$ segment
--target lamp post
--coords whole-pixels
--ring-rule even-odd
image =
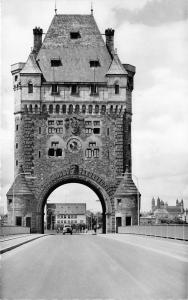
[[[15,225],[15,220],[14,222],[15,216],[15,196],[14,198],[15,192],[14,194],[15,184],[16,178],[21,175],[26,175],[25,177],[25,178],[30,179],[36,179],[36,177],[28,176],[27,175],[31,175],[31,173],[27,172],[23,172],[16,174],[16,176],[14,177],[13,190],[13,204],[12,219],[12,225]]]

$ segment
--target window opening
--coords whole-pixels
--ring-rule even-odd
[[[35,113],[38,113],[38,106],[36,104],[35,106],[34,110],[35,108]]]
[[[92,105],[89,105],[89,114],[92,114]]]
[[[29,108],[29,112],[32,113],[32,105],[30,103]]]
[[[18,143],[16,143],[16,149],[18,149]]]
[[[42,112],[46,112],[47,108],[46,110],[46,105],[44,103],[42,107]]]
[[[65,113],[66,113],[66,105],[63,105],[62,108],[62,112]]]
[[[77,32],[70,32],[70,38],[72,39],[76,39],[81,38],[80,32],[79,31]]]
[[[54,120],[49,120],[48,123],[48,125],[54,125]]]
[[[16,216],[16,226],[22,226],[22,217]]]
[[[96,142],[89,142],[89,147],[95,147],[96,146]]]
[[[84,113],[85,115],[86,111],[86,106],[84,104],[82,107],[82,113]]]
[[[58,85],[56,84],[52,84],[52,95],[58,94]]]
[[[98,94],[98,88],[96,84],[92,84],[91,87],[91,95],[95,95]]]
[[[9,199],[8,202],[9,205],[12,204],[12,199]]]
[[[78,85],[75,84],[71,86],[71,94],[74,95],[76,94],[77,96],[79,94],[79,90]]]
[[[117,84],[115,84],[115,94],[119,94],[119,85]]]
[[[51,113],[52,115],[53,111],[53,105],[51,105],[53,104],[49,105],[49,113]]]
[[[56,105],[56,113],[59,114],[60,108],[60,106],[58,105]]]
[[[99,105],[96,105],[95,108],[95,113],[98,114],[99,112]]]
[[[75,113],[79,113],[79,105],[76,105],[75,108]]]
[[[63,120],[57,120],[56,123],[58,125],[63,125]]]
[[[94,128],[93,131],[94,134],[100,134],[100,128]]]
[[[60,58],[55,58],[51,59],[51,67],[57,67],[62,66],[62,62],[61,62]]]
[[[109,132],[110,132],[108,127],[107,130],[107,134],[109,137]]]
[[[72,114],[73,112],[73,105],[69,105],[69,114]]]
[[[28,93],[33,93],[33,84],[32,83],[28,83]]]
[[[100,121],[95,121],[93,122],[94,126],[100,126]]]
[[[39,159],[41,156],[41,152],[39,150],[38,155]]]
[[[99,60],[91,60],[90,62],[90,66],[91,68],[94,67],[100,67],[100,63]]]
[[[18,131],[18,125],[16,125],[16,131]]]

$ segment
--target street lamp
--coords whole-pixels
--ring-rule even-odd
[[[21,175],[31,175],[31,173],[27,172],[20,172],[22,173],[18,173],[14,178],[13,187],[13,204],[12,219],[12,225],[16,225],[13,223],[15,223],[14,218],[15,220],[15,196],[14,198],[15,192],[14,194],[15,184],[16,178]],[[29,176],[25,176],[25,178],[30,179],[36,179],[36,177]]]

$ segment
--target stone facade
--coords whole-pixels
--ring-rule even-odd
[[[76,182],[84,184],[91,188],[98,196],[101,202],[103,210],[103,232],[115,232],[115,193],[120,183],[119,176],[126,172],[131,175],[132,169],[131,153],[132,90],[135,67],[121,63],[117,54],[113,47],[114,30],[106,31],[106,45],[100,34],[92,15],[80,16],[55,15],[51,25],[42,44],[42,31],[39,27],[34,29],[34,47],[26,63],[19,63],[12,66],[13,83],[15,98],[15,181],[7,194],[9,215],[11,220],[14,209],[14,224],[16,216],[22,216],[22,224],[26,224],[25,217],[30,217],[31,232],[43,232],[43,217],[45,204],[50,193],[59,186],[69,182]],[[124,200],[124,211],[128,210],[132,217],[132,224],[137,224],[138,206],[138,191],[135,186],[133,190],[129,188],[134,184],[131,177],[124,185],[124,192],[123,196]],[[31,174],[32,178],[25,176],[25,184],[30,192],[26,195],[18,193],[16,186],[25,172]],[[62,47],[57,35],[62,36],[60,24],[66,24],[64,31],[65,35]]]

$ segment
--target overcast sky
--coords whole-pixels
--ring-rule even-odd
[[[105,29],[111,27],[115,29],[115,45],[122,63],[128,63],[136,66],[135,87],[133,94],[133,127],[132,138],[133,160],[133,174],[138,177],[139,189],[142,195],[142,210],[151,209],[151,197],[159,197],[171,205],[175,205],[176,199],[184,199],[185,205],[188,209],[188,86],[188,0],[182,0],[97,0],[93,0],[94,16],[101,32],[104,33]],[[1,0],[2,27],[1,31],[2,59],[1,76],[2,80],[1,99],[1,140],[2,184],[1,188],[2,202],[5,203],[6,199],[5,195],[13,181],[14,116],[13,111],[14,100],[10,67],[13,63],[26,61],[33,43],[32,29],[36,26],[41,26],[46,33],[54,14],[54,0]],[[56,0],[58,12],[60,14],[90,14],[90,0]],[[88,192],[88,188],[81,189],[76,185],[66,185],[57,190],[53,200],[61,198],[60,194],[62,189],[63,196],[70,201],[74,198],[73,192],[82,196],[77,201],[88,198],[95,202],[97,195]]]

